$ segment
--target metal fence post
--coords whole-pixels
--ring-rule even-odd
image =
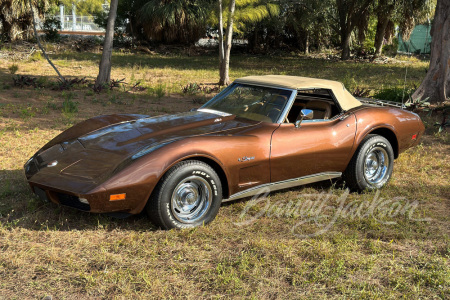
[[[60,7],[60,16],[61,26],[61,30],[64,29],[64,5],[61,4]]]
[[[72,3],[72,19],[73,23],[72,28],[73,31],[76,31],[76,7],[75,3]]]

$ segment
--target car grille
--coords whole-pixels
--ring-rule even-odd
[[[74,208],[85,211],[90,211],[90,205],[85,203],[81,202],[77,196],[69,195],[60,193],[56,193],[60,204],[66,206]]]

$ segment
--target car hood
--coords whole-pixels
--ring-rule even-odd
[[[128,159],[141,150],[150,146],[194,136],[213,134],[220,134],[226,131],[229,134],[237,134],[241,131],[260,123],[260,122],[239,118],[233,115],[222,116],[217,114],[197,111],[180,114],[145,118],[121,122],[107,126],[83,135],[73,140],[62,142],[36,154],[26,165],[26,175],[31,181],[38,182],[51,175],[56,176],[70,176],[72,185],[75,179],[92,182],[97,184],[109,177],[116,168],[124,161]],[[56,165],[52,165],[56,160]]]
[[[82,136],[77,139],[84,148],[109,152],[113,152],[122,156],[129,156],[147,146],[188,137],[193,136],[217,133],[224,131],[242,128],[258,124],[259,122],[238,118],[233,115],[222,116],[211,113],[196,111],[172,115],[168,115],[138,119],[108,126]]]

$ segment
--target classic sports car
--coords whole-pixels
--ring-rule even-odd
[[[348,186],[354,190],[377,189],[385,185],[391,177],[394,161],[402,151],[417,144],[424,131],[424,126],[418,115],[390,105],[363,104],[349,93],[340,82],[292,76],[251,76],[238,79],[200,108],[186,113],[153,117],[130,114],[118,114],[95,117],[75,125],[50,141],[25,163],[25,173],[33,192],[43,199],[89,212],[106,212],[118,215],[138,214],[145,208],[154,224],[166,229],[198,226],[213,221],[222,202],[255,195],[264,188],[272,191],[342,176]]]

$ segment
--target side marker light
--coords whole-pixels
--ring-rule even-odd
[[[126,193],[122,193],[124,194],[116,194],[110,195],[110,197],[109,201],[112,201],[125,200],[126,196]]]

